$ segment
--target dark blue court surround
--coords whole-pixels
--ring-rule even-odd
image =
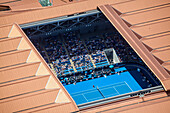
[[[79,82],[75,85],[73,84],[64,86],[73,98],[77,104],[77,105],[93,101],[97,100],[114,96],[123,94],[140,90],[142,90],[142,88],[140,86],[131,75],[129,72],[122,72],[124,73],[120,73],[120,75],[116,74],[108,76],[106,77],[108,78],[102,77],[95,79],[90,80],[81,82]],[[116,71],[126,70],[126,68],[124,67],[122,68],[116,69]],[[94,84],[95,88],[93,86]]]

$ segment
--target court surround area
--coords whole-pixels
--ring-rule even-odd
[[[75,84],[66,85],[65,87],[75,101],[77,105],[102,99],[107,98],[114,96],[121,95],[127,93],[133,92],[135,91],[142,90],[142,89],[138,83],[136,81],[131,75],[128,71],[117,74],[116,74],[105,77],[101,77],[96,79],[88,80],[89,81],[78,82],[78,83],[74,85]],[[116,69],[116,71],[121,71],[126,70],[125,66],[120,68]]]

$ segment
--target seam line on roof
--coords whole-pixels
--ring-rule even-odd
[[[10,37],[2,37],[4,38],[0,38],[0,40],[6,39]]]
[[[32,93],[44,90],[46,89],[40,89],[38,90],[37,90],[29,92],[19,94],[7,97],[3,98],[0,99],[1,100],[2,100],[15,97],[23,95]]]
[[[161,20],[168,19],[170,18],[170,17],[164,17],[166,18],[162,18],[149,21],[139,23],[135,24],[134,24],[130,27],[135,26],[142,24],[149,23]]]
[[[19,37],[11,38],[5,37],[9,39],[4,39],[0,38],[0,42],[13,40],[18,39],[23,37]],[[2,39],[2,40],[1,41],[1,39]]]
[[[23,83],[31,81],[32,79],[32,81],[39,80],[43,78],[44,78],[48,77],[48,79],[50,75],[46,75],[42,76],[38,76],[40,77],[34,76],[34,78],[32,77],[25,80],[17,81],[13,83],[5,84],[4,86],[4,84],[0,86],[0,87],[4,87],[16,84],[19,84],[25,82]]]
[[[19,113],[19,112],[23,112],[23,111],[31,110],[32,109],[40,108],[45,106],[52,105],[54,104],[54,107],[56,103],[49,103],[49,104],[44,104],[44,105],[36,106],[36,107],[28,108],[28,109],[24,109],[19,111],[16,111],[12,113]],[[68,103],[62,103],[62,104],[58,104],[58,106],[61,106],[72,102],[68,102]],[[36,110],[31,112],[36,112],[36,111],[40,111],[45,109]],[[51,107],[50,108],[51,108]],[[46,109],[46,108],[45,108]]]
[[[62,2],[67,3],[65,0],[61,0]]]
[[[0,67],[0,69],[3,69],[9,67],[15,66],[23,64],[27,64],[26,63],[27,62],[22,63],[11,65],[3,67]]]
[[[158,7],[166,5],[169,5],[170,3],[166,3],[168,4],[164,4],[155,6],[142,9],[140,9],[132,11],[122,13],[122,14],[126,14],[139,11],[145,10]]]
[[[10,53],[10,52],[6,54],[5,52],[4,54],[0,55],[1,58],[2,56],[7,56],[7,55],[16,54],[16,53],[22,53],[22,52],[31,51],[31,49],[25,49],[25,50],[16,50],[16,51]],[[4,55],[5,54],[5,55]]]
[[[170,60],[166,61],[163,62],[165,63],[170,62]]]
[[[122,106],[114,108],[101,111],[95,113],[100,113],[108,111],[115,109],[117,109],[129,106],[139,104],[139,102],[135,102],[137,103],[134,103]]]
[[[170,50],[170,48],[166,48],[168,49],[156,50],[152,51],[152,53],[155,53],[165,51]]]
[[[2,52],[0,54],[8,53],[9,52],[13,52],[17,50],[18,49],[15,49],[13,50]]]
[[[16,2],[23,1],[21,0],[15,0],[7,2],[0,3],[0,4],[4,4]]]
[[[170,45],[166,45],[168,46],[157,47],[159,48],[155,48],[152,50],[162,49],[168,47],[170,47]]]
[[[34,107],[25,109],[18,111],[13,112],[13,113],[17,113],[29,110],[41,107],[47,106],[52,104],[56,104],[54,103],[48,103],[50,104],[46,104]]]
[[[161,65],[164,66],[170,65],[170,62],[169,64],[170,61],[168,61],[166,62],[165,62]]]
[[[102,113],[103,112],[112,110],[121,108],[129,106],[138,104],[152,101],[165,98],[169,96],[164,96],[166,97],[161,97],[149,100],[147,100],[135,103],[131,104],[118,107],[109,109],[107,110],[105,110],[97,112],[98,113]],[[169,99],[168,98],[168,100],[169,100]],[[134,109],[134,108],[133,107],[133,109]],[[123,109],[123,111],[124,111],[124,110]]]
[[[167,22],[169,22],[170,20],[169,18],[165,19],[156,21],[150,22],[143,24],[137,26],[137,25],[130,28],[139,28],[143,27],[157,24]]]
[[[67,103],[56,104],[56,103],[53,103],[49,105],[54,105],[47,108],[41,108],[37,110],[34,110],[34,111],[30,111],[35,113],[35,112],[42,111],[47,109],[50,109],[55,107],[63,106],[63,105],[70,104],[71,102],[67,102]],[[47,106],[47,105],[42,106],[42,107]],[[33,107],[32,109],[34,109]],[[41,106],[40,107],[41,107]],[[14,113],[15,113],[15,112]]]
[[[57,89],[53,90],[55,89],[52,89],[48,90],[50,89],[46,89],[44,90],[38,91],[34,93],[35,92],[27,94],[18,96],[13,98],[11,98],[4,100],[1,101],[0,104],[13,101],[19,100],[22,99],[20,100],[24,99],[36,96],[39,96],[50,93],[50,92],[54,92],[55,90],[55,92],[59,90]]]
[[[153,39],[162,37],[170,35],[170,33],[163,33],[162,35],[154,36],[156,37],[147,38],[143,38],[140,40],[150,40],[151,39],[152,40]]]
[[[141,13],[150,12],[154,10],[159,10],[165,8],[169,8],[170,6],[168,5],[164,5],[166,6],[161,6],[157,8],[158,7],[145,10],[139,11],[133,13],[133,12],[129,14],[124,14],[119,16],[123,17],[125,16],[126,18],[126,16],[135,15]]]
[[[18,66],[13,66],[15,67],[11,66],[7,69],[1,70],[0,68],[0,73],[2,71],[14,69],[19,68],[27,66],[34,65],[39,63],[40,65],[40,62],[33,62],[29,63],[24,63],[22,66],[22,64]],[[23,65],[24,65],[25,66],[23,66]]]
[[[162,32],[150,35],[143,36],[143,38],[144,38],[156,35],[167,33],[169,33],[170,31],[164,31],[166,32]]]
[[[1,82],[0,85],[6,83],[8,83],[16,81],[25,79],[30,78],[36,76],[34,75],[30,76],[21,78],[8,81],[4,82]]]

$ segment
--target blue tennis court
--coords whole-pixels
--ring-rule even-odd
[[[124,72],[120,74],[121,75],[116,74],[109,76],[106,77],[108,78],[102,77],[95,79],[90,80],[81,82],[78,82],[75,86],[74,84],[68,85],[65,86],[65,87],[75,101],[77,105],[93,101],[102,99],[127,93],[140,90],[142,89],[140,86],[131,75],[129,72]],[[122,68],[115,70],[117,71],[126,70],[126,68],[124,67]],[[95,88],[93,86],[94,84]]]

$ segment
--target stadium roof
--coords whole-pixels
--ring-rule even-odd
[[[4,113],[8,112],[25,112],[23,111],[29,112],[38,111],[42,109],[50,108],[49,111],[51,110],[61,112],[74,111],[78,110],[77,106],[64,87],[55,76],[44,60],[39,53],[32,44],[28,38],[17,24],[12,25],[3,27],[10,27],[11,29],[8,35],[8,38],[2,39],[0,41],[0,96],[1,100],[0,105],[0,111]],[[61,108],[63,105],[64,109]]]
[[[168,18],[166,13],[164,14],[158,13],[163,11],[158,10],[166,10],[164,11],[170,10],[170,7],[164,6],[156,7],[158,8],[154,10],[154,12],[152,8],[149,8],[144,11],[142,10],[126,12],[116,12],[111,5],[106,5],[102,6],[99,6],[99,8],[106,16],[122,35],[124,38],[138,54],[148,66],[155,74],[163,84],[166,90],[170,90],[170,81],[168,80],[169,76],[169,69],[167,65],[169,65],[168,63],[170,59],[170,54],[169,56],[170,50],[170,38],[168,38],[167,33],[170,28],[169,27],[170,23],[169,18]],[[153,13],[153,14],[156,14],[152,16],[149,16]],[[160,14],[159,19],[158,16],[159,14]],[[125,6],[129,5],[125,4]]]
[[[63,86],[55,76],[41,56],[18,25],[58,17],[87,11],[96,9],[98,7],[113,25],[120,32],[124,38],[142,59],[146,64],[159,79],[167,92],[162,91],[157,93],[146,95],[143,97],[136,97],[104,105],[82,110],[82,112],[122,112],[134,113],[142,111],[143,112],[166,112],[170,111],[169,105],[170,105],[169,96],[168,98],[170,87],[170,47],[170,26],[169,15],[170,7],[169,0],[102,0],[80,0],[77,2],[68,2],[68,0],[53,0],[55,5],[48,7],[43,7],[35,0],[1,0],[0,5],[9,6],[11,10],[4,11],[0,11],[0,91],[0,110],[3,112],[43,112],[54,112],[55,110],[59,112],[77,111],[78,109],[75,103]]]

